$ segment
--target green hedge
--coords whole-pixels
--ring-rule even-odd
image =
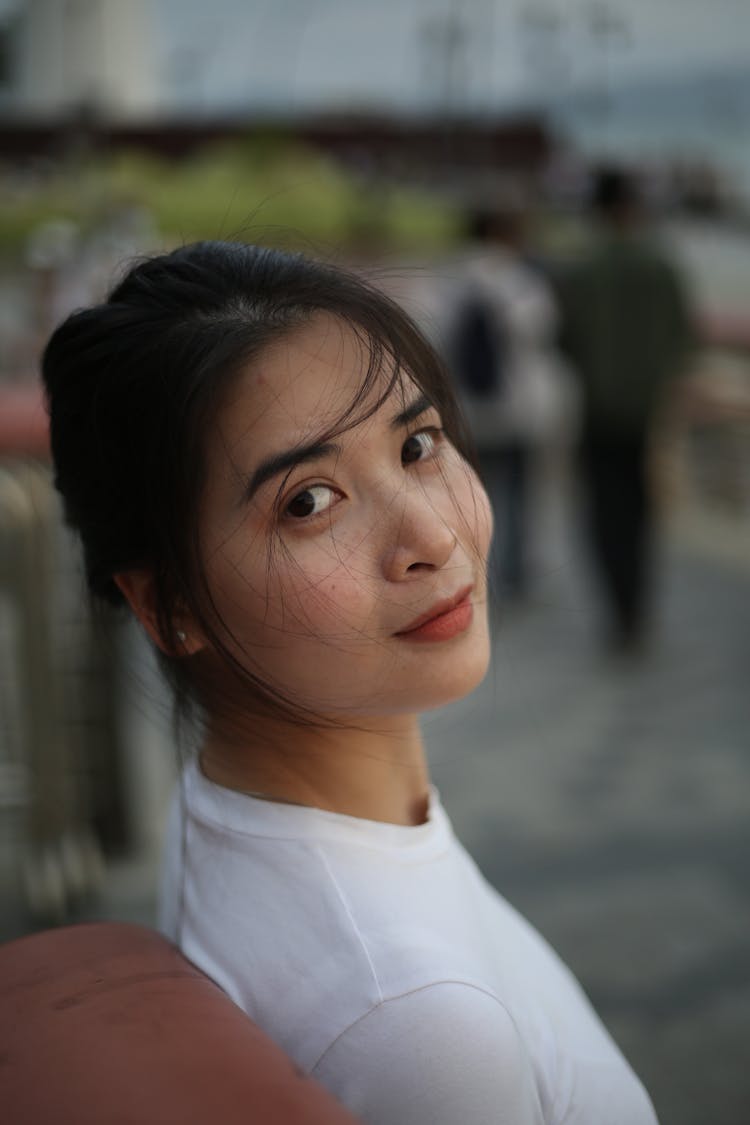
[[[458,231],[458,216],[450,206],[423,192],[360,179],[318,153],[289,143],[266,138],[214,145],[183,162],[170,162],[140,151],[122,151],[106,157],[81,158],[45,171],[21,186],[17,176],[0,215],[0,250],[19,253],[35,225],[52,218],[72,219],[84,233],[99,227],[113,209],[124,204],[139,204],[151,212],[162,242],[174,243],[202,238],[258,238],[325,252],[358,248],[419,250],[438,249],[453,242]]]

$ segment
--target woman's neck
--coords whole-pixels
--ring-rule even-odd
[[[409,825],[424,823],[427,813],[429,779],[421,734],[416,716],[392,716],[370,720],[356,720],[351,727],[310,727],[257,718],[243,730],[241,724],[232,730],[209,728],[200,756],[201,768],[208,779],[227,788],[287,803],[311,806],[370,820]]]

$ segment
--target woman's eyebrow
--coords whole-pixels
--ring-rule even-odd
[[[258,490],[272,478],[301,464],[312,462],[328,456],[341,454],[341,446],[334,442],[313,442],[277,454],[273,454],[263,460],[254,471],[247,486],[243,491],[242,503],[250,502]],[[392,430],[398,430],[413,421],[434,406],[425,394],[421,394],[390,421],[389,425]]]
[[[300,464],[311,462],[332,455],[340,455],[341,447],[335,442],[312,442],[287,451],[271,455],[263,460],[254,471],[247,486],[243,491],[242,502],[249,503],[260,487],[274,477],[291,469]]]
[[[425,393],[421,393],[413,402],[408,405],[397,415],[390,421],[390,428],[396,430],[401,428],[413,421],[429,410],[433,408],[433,404]]]

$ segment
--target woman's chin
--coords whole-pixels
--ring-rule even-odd
[[[472,694],[481,684],[485,678],[490,663],[486,661],[481,668],[473,672],[469,671],[457,682],[452,685],[441,695],[436,694],[434,700],[424,703],[418,710],[433,710],[458,701]]]
[[[404,709],[410,709],[417,712],[437,709],[464,698],[477,689],[486,677],[490,662],[490,652],[489,639],[477,637],[468,653],[455,653],[444,669],[433,669],[433,674],[415,690],[413,696]]]

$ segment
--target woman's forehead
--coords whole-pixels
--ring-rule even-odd
[[[372,347],[365,334],[337,318],[322,313],[269,346],[233,382],[220,408],[217,420],[222,443],[226,449],[251,440],[257,454],[266,445],[293,444],[370,416],[385,399],[402,403],[413,393],[411,379],[399,376],[394,379],[394,362],[386,351],[374,371]]]

